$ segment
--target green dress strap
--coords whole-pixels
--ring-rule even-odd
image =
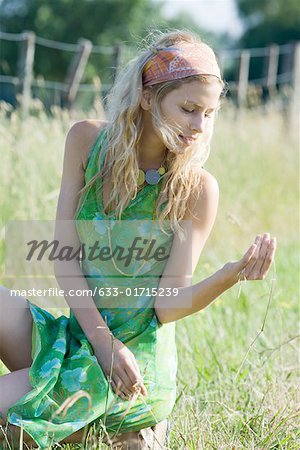
[[[132,401],[125,401],[114,392],[72,310],[69,317],[61,316],[57,318],[42,308],[28,301],[33,321],[33,360],[29,373],[29,379],[32,389],[10,407],[7,414],[8,422],[20,427],[34,439],[41,450],[47,450],[51,443],[56,443],[86,426],[105,427],[107,433],[125,433],[151,427],[170,416],[176,400],[176,381],[177,359],[175,336],[175,322],[160,324],[156,315],[154,304],[158,286],[168,259],[148,257],[145,264],[133,257],[127,267],[124,259],[103,261],[99,258],[86,260],[82,271],[97,309],[105,321],[114,337],[124,343],[134,355],[149,395],[143,399],[140,395]],[[172,237],[162,232],[159,227],[154,227],[150,234],[151,219],[158,195],[157,186],[148,186],[140,191],[136,197],[124,211],[125,222],[121,223],[108,219],[101,207],[101,189],[98,193],[94,183],[88,193],[87,200],[78,216],[81,220],[75,221],[80,241],[88,247],[96,242],[101,249],[120,247],[127,250],[138,237],[153,238],[153,255],[158,248],[164,248],[168,257],[172,244]],[[104,160],[106,132],[103,128],[91,149],[85,174],[87,182],[99,171]],[[107,221],[111,227],[108,235]]]
[[[107,146],[106,147],[107,139],[107,129],[105,126],[100,132],[94,143],[91,148],[88,156],[85,174],[85,181],[86,183],[98,172],[99,168],[103,166],[104,160],[106,154]],[[100,165],[99,162],[99,156],[100,158]],[[100,154],[99,152],[100,149]]]

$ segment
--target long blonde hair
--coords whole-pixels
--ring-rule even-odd
[[[108,202],[108,206],[116,205],[115,212],[117,218],[121,219],[122,211],[137,194],[138,163],[137,156],[137,145],[141,137],[143,129],[142,110],[140,106],[143,88],[142,81],[143,68],[147,62],[160,47],[167,47],[183,41],[194,43],[200,43],[201,39],[193,33],[185,30],[175,30],[166,32],[157,31],[153,33],[145,40],[146,46],[137,57],[131,60],[123,69],[119,71],[114,84],[107,98],[107,150],[102,173],[97,173],[83,189],[81,200],[90,187],[100,178],[108,174],[112,182],[112,189]],[[183,219],[191,193],[199,193],[199,188],[201,181],[200,168],[208,158],[209,154],[214,120],[210,120],[211,124],[202,137],[196,141],[187,151],[181,154],[167,153],[167,172],[164,176],[162,187],[158,201],[157,208],[166,203],[158,215],[159,222],[162,226],[163,220],[168,220],[171,230],[183,240],[183,230],[178,222]],[[176,127],[169,127],[161,116],[160,105],[162,100],[166,94],[182,85],[197,79],[205,83],[218,82],[224,88],[225,84],[214,76],[198,75],[178,80],[164,82],[150,87],[154,96],[152,116],[154,129],[160,133],[167,148],[175,147],[177,138]],[[98,165],[100,169],[100,153]]]

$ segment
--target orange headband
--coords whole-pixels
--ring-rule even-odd
[[[217,77],[221,80],[220,70],[213,50],[207,45],[203,43],[195,43],[181,42],[175,46],[167,47],[157,49],[157,53],[145,64],[142,77],[143,82],[143,86],[148,86],[167,81],[180,79],[194,75],[213,75]]]

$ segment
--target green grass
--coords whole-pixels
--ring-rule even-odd
[[[257,233],[269,232],[277,238],[278,247],[275,264],[266,280],[243,283],[239,298],[237,286],[228,291],[205,310],[178,322],[177,331],[179,364],[178,377],[178,398],[171,418],[170,449],[236,450],[240,449],[271,450],[280,449],[296,450],[300,444],[298,377],[299,332],[298,327],[299,266],[298,261],[298,194],[297,190],[298,172],[297,139],[286,118],[273,111],[244,111],[239,113],[225,105],[217,120],[210,158],[205,167],[218,178],[220,189],[220,200],[218,216],[212,233],[202,255],[194,279],[195,283],[211,274],[228,261],[240,258]],[[23,122],[17,112],[12,114],[9,121],[3,111],[0,123],[1,167],[1,178],[4,188],[1,193],[1,268],[3,270],[5,222],[14,219],[54,219],[62,166],[64,136],[72,121],[82,118],[79,114],[73,118],[57,109],[50,120],[37,104],[30,117]],[[25,281],[2,278],[2,283],[9,287],[27,288]],[[90,117],[97,117],[97,111],[91,111]],[[64,446],[73,450],[79,446]],[[89,448],[102,448],[91,444]],[[270,297],[271,284],[274,290]],[[8,371],[2,366],[2,372]]]

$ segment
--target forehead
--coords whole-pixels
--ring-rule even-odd
[[[219,99],[222,89],[221,85],[216,81],[207,82],[203,82],[199,80],[195,80],[182,84],[180,87],[175,89],[169,93],[170,97],[175,101],[184,102],[190,101],[194,104],[204,106],[217,107]]]

